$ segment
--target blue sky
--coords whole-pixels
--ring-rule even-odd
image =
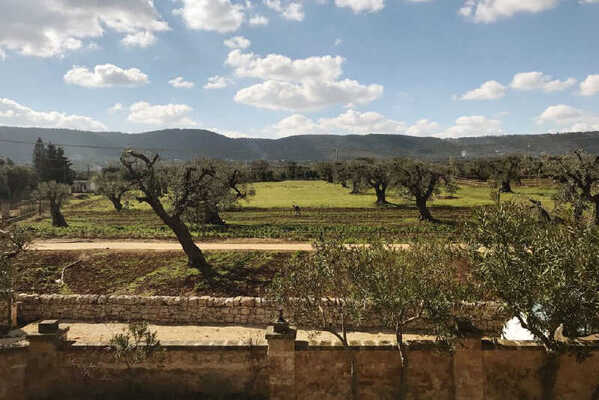
[[[445,137],[599,130],[599,0],[168,0],[103,0],[3,0],[0,4],[0,125],[55,127],[129,132],[133,133],[172,127],[210,129],[230,136],[275,137],[313,133],[382,133]]]

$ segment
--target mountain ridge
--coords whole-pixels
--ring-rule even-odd
[[[19,163],[29,163],[34,142],[40,136],[42,140],[64,146],[66,155],[77,163],[104,163],[118,159],[123,148],[135,148],[157,151],[166,159],[217,158],[244,161],[259,159],[270,160],[316,161],[364,157],[385,158],[399,156],[440,160],[452,157],[484,157],[507,153],[558,154],[580,148],[593,153],[599,153],[599,132],[580,132],[552,134],[487,136],[446,139],[389,134],[347,135],[298,135],[275,139],[253,138],[230,138],[212,131],[197,129],[166,129],[133,134],[118,132],[97,132],[50,128],[28,128],[0,126],[0,155],[9,157]]]

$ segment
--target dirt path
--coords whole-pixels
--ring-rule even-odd
[[[181,250],[181,246],[178,242],[170,241],[106,241],[100,240],[96,241],[76,240],[48,240],[46,241],[35,241],[30,247],[31,250],[45,251],[44,250],[60,251],[83,250],[119,250],[124,251],[128,250],[137,251],[164,251]],[[248,251],[252,250],[259,251],[313,251],[312,245],[306,242],[272,243],[248,243],[220,242],[209,242],[203,243],[201,242],[196,244],[203,250],[208,251]]]
[[[83,240],[72,239],[68,240],[46,240],[34,241],[29,249],[39,251],[66,251],[89,250],[150,251],[171,251],[181,250],[180,243],[173,241],[131,241]],[[313,251],[314,249],[311,243],[307,242],[275,242],[271,243],[263,242],[197,242],[198,247],[204,251],[273,251],[280,252]],[[394,247],[399,248],[405,248],[410,246],[407,244],[395,244]]]

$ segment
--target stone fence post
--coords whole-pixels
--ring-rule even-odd
[[[484,390],[485,376],[483,361],[482,344],[482,333],[483,332],[470,325],[467,329],[460,329],[461,337],[457,344],[453,358],[453,373],[455,389],[455,400],[484,400],[485,396]]]
[[[269,390],[270,394],[269,399],[274,400],[292,400],[296,399],[295,383],[295,342],[297,330],[289,325],[283,318],[281,310],[278,320],[273,325],[268,327],[265,335],[268,343]]]

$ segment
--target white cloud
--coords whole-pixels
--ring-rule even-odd
[[[506,93],[507,88],[498,82],[493,80],[492,81],[488,81],[482,84],[480,88],[475,89],[466,93],[459,98],[462,100],[487,100],[498,99],[504,97]]]
[[[383,86],[374,84],[366,86],[354,80],[347,79],[340,81],[324,81],[308,80],[299,84],[294,83],[269,80],[238,91],[234,98],[236,102],[272,110],[305,111],[314,111],[338,104],[349,106],[360,104],[366,104],[380,97],[383,92]]]
[[[282,17],[288,20],[299,21],[303,21],[305,16],[302,3],[297,1],[291,1],[291,2],[284,0],[267,0],[263,0],[264,4],[268,7],[279,13]]]
[[[299,82],[307,79],[326,80],[336,80],[342,73],[342,66],[344,59],[339,56],[332,56],[312,57],[301,59],[293,60],[285,56],[276,54],[271,54],[264,57],[260,57],[252,53],[243,53],[239,50],[234,50],[229,53],[225,64],[233,68],[236,75],[240,77],[247,77],[258,78],[266,80],[280,80],[290,82]]]
[[[519,73],[515,74],[510,85],[513,89],[530,91],[531,90],[542,90],[546,92],[552,92],[565,90],[573,86],[577,83],[577,80],[573,78],[569,78],[563,81],[557,80],[552,80],[552,75],[547,75],[541,72],[533,71],[534,72]]]
[[[116,103],[108,109],[108,112],[111,113],[115,113],[119,112],[123,110],[123,105],[120,103]]]
[[[369,13],[380,11],[384,8],[384,0],[335,0],[335,5],[338,7],[347,7],[351,9],[355,13],[360,13],[364,12]]]
[[[224,41],[224,45],[232,49],[244,49],[248,48],[251,44],[251,41],[246,38],[242,36],[236,36],[231,38]]]
[[[56,111],[37,111],[20,104],[13,100],[6,98],[0,98],[0,125],[27,127],[58,128],[101,131],[107,129],[105,125],[98,121],[86,116],[67,114]]]
[[[264,26],[268,25],[269,21],[267,17],[260,15],[254,15],[248,21],[251,26]]]
[[[217,76],[210,77],[209,76],[208,81],[203,87],[205,89],[219,89],[224,88],[228,86],[232,83],[232,80],[228,78],[216,75]]]
[[[150,31],[141,31],[135,33],[129,34],[122,39],[121,41],[125,46],[130,47],[137,47],[146,48],[152,45],[156,42],[156,38],[154,34]]]
[[[172,86],[176,88],[193,88],[195,84],[194,83],[189,81],[185,81],[183,77],[180,76],[175,78],[168,81],[168,83]]]
[[[561,124],[574,122],[580,119],[583,115],[582,111],[573,107],[566,105],[561,104],[548,107],[542,114],[537,117],[537,123],[540,124],[551,122]]]
[[[594,75],[589,75],[580,85],[580,93],[585,96],[591,96],[599,93],[599,73]],[[596,1],[599,2],[599,0]]]
[[[158,125],[166,127],[186,127],[195,126],[198,124],[187,116],[193,110],[190,106],[183,104],[176,104],[154,105],[144,101],[133,103],[129,108],[128,121],[141,124]]]
[[[128,42],[140,32],[152,33],[168,30],[169,26],[158,14],[151,0],[106,1],[88,0],[54,0],[50,1],[26,0],[14,1],[0,1],[0,13],[2,20],[0,27],[0,54],[7,50],[30,56],[45,57],[61,56],[68,52],[86,47],[85,40],[102,37],[107,29],[126,35]]]
[[[183,0],[183,8],[173,10],[173,14],[181,16],[187,26],[191,29],[198,30],[215,31],[221,33],[226,33],[233,32],[239,29],[245,20],[244,6],[240,4],[235,4],[228,0]]]
[[[439,124],[433,121],[429,121],[428,119],[421,119],[409,127],[408,128],[405,133],[412,136],[429,136],[437,134],[440,132],[441,128]]]
[[[503,18],[508,18],[520,13],[538,13],[556,7],[560,0],[466,0],[463,6],[458,13],[477,23],[491,23]]]
[[[131,87],[144,85],[149,83],[148,76],[136,68],[124,69],[111,64],[95,65],[93,72],[86,67],[80,66],[75,66],[64,75],[64,79],[66,83],[90,88],[97,88],[117,86],[126,86]]]
[[[490,119],[484,116],[462,116],[456,120],[455,125],[442,132],[437,136],[450,138],[467,137],[494,135],[502,134],[503,132],[502,127],[501,129],[502,124],[500,120]]]
[[[379,113],[375,112],[361,112],[353,110],[349,110],[335,117],[329,118],[320,118],[317,122],[301,114],[294,114],[276,123],[273,128],[279,136],[287,136],[297,134],[403,134],[423,136],[438,133],[440,128],[438,124],[425,119],[417,121],[414,125],[410,126],[403,122],[390,119]]]
[[[599,114],[585,111],[563,104],[548,107],[536,119],[538,125],[545,125],[549,124],[560,127],[565,131],[575,132],[578,131],[595,131],[599,130]]]

